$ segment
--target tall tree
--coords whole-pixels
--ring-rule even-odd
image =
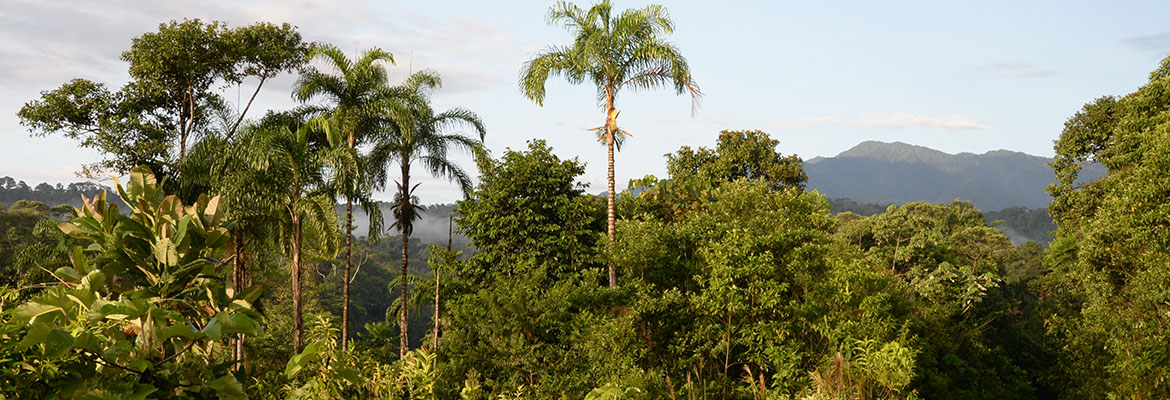
[[[83,79],[75,79],[57,89],[43,92],[39,99],[26,103],[18,113],[22,123],[38,136],[59,133],[81,142],[81,146],[97,149],[106,157],[103,161],[86,166],[85,172],[91,175],[110,170],[123,173],[138,165],[148,165],[159,177],[176,175],[184,162],[192,141],[208,135],[223,134],[230,137],[239,126],[261,86],[279,73],[295,69],[304,62],[307,46],[293,26],[262,23],[232,29],[219,22],[205,23],[197,18],[160,24],[158,32],[146,33],[134,39],[130,48],[122,54],[122,60],[129,63],[130,82],[118,91],[111,91],[103,84]],[[240,112],[231,111],[227,101],[216,92],[220,85],[237,85],[250,78],[258,79],[257,88]],[[215,116],[223,113],[236,114],[223,129],[217,129]],[[177,185],[176,179],[169,179],[168,184]]]
[[[313,134],[312,123],[303,123],[296,117],[285,115],[271,115],[261,122],[261,127],[249,145],[251,163],[257,170],[256,178],[271,185],[268,192],[283,209],[286,217],[281,223],[287,225],[288,230],[282,241],[288,245],[291,261],[291,273],[293,297],[293,341],[294,352],[300,352],[303,341],[303,315],[301,293],[302,286],[301,275],[305,253],[304,243],[307,235],[317,246],[324,259],[335,253],[338,224],[325,175],[328,166],[333,163],[320,144],[312,140]]]
[[[1061,350],[1057,380],[1070,398],[1170,398],[1170,351],[1170,267],[1170,209],[1166,200],[1170,195],[1166,177],[1170,164],[1170,114],[1165,107],[1170,101],[1170,56],[1150,74],[1148,82],[1134,92],[1119,98],[1103,97],[1088,104],[1068,120],[1056,145],[1053,166],[1059,180],[1048,188],[1053,200],[1049,210],[1058,227],[1047,258],[1053,270],[1043,276],[1045,295],[1053,299],[1052,317],[1045,319],[1049,335],[1055,338]],[[1100,162],[1108,171],[1107,176],[1088,183],[1076,183],[1083,165]]]
[[[523,65],[519,86],[524,95],[539,105],[543,103],[546,83],[550,75],[562,75],[571,83],[577,84],[588,81],[596,87],[598,100],[606,114],[605,124],[593,130],[598,134],[598,140],[607,146],[608,167],[607,234],[611,244],[615,239],[615,191],[614,158],[615,145],[619,150],[624,137],[633,135],[617,126],[618,111],[615,102],[619,92],[626,87],[634,91],[673,86],[677,94],[689,92],[692,98],[692,114],[702,92],[692,78],[687,61],[673,44],[661,36],[673,33],[674,25],[663,6],[655,5],[624,11],[614,16],[610,1],[604,0],[586,11],[569,2],[560,1],[551,8],[547,17],[549,23],[559,24],[574,35],[573,45],[569,46],[551,46]],[[609,275],[610,286],[616,285],[616,272],[610,264]]]
[[[393,226],[401,233],[402,246],[401,261],[402,274],[401,295],[403,299],[407,298],[408,252],[408,241],[413,229],[413,221],[419,218],[420,204],[413,192],[419,184],[411,185],[411,167],[416,164],[434,177],[446,178],[458,184],[465,195],[471,191],[471,180],[463,169],[454,162],[450,156],[452,150],[474,153],[481,150],[486,131],[482,122],[476,114],[466,109],[456,108],[437,113],[430,107],[429,95],[442,84],[439,76],[432,71],[421,71],[408,77],[402,87],[415,94],[413,101],[386,106],[388,111],[384,133],[371,152],[371,158],[384,170],[376,175],[385,176],[389,173],[383,169],[396,162],[400,173],[393,212],[395,219]],[[400,307],[400,355],[404,357],[408,348],[407,319],[407,307]],[[477,137],[466,136],[462,133],[449,133],[457,128],[469,128]]]
[[[352,207],[355,200],[363,203],[363,208],[371,218],[368,236],[372,239],[381,228],[381,215],[377,206],[370,206],[369,188],[371,176],[363,170],[360,156],[355,149],[370,140],[372,131],[366,123],[376,111],[376,105],[393,93],[388,87],[387,76],[383,63],[394,64],[393,55],[377,48],[367,50],[354,60],[349,60],[339,48],[329,45],[322,45],[311,49],[310,58],[324,61],[336,74],[327,73],[315,68],[305,72],[296,83],[293,95],[298,101],[304,102],[320,98],[330,103],[331,124],[344,140],[343,144],[352,154],[357,162],[345,164],[343,169],[335,170],[335,188],[346,200],[345,239],[342,321],[342,351],[348,350],[349,326],[349,309],[352,255]]]

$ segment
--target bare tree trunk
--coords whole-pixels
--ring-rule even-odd
[[[246,287],[245,279],[243,269],[243,241],[237,232],[233,237],[234,246],[233,273],[233,289],[236,295],[242,292]],[[235,345],[233,349],[233,359],[237,362],[233,366],[233,370],[237,371],[241,368],[244,357],[244,344],[245,338],[244,334],[240,333],[235,341]]]
[[[348,351],[349,323],[350,287],[351,261],[352,231],[352,199],[347,195],[346,202],[346,237],[345,264],[343,284],[344,299],[343,304],[343,316],[341,337],[342,351]],[[347,143],[350,150],[354,149],[356,138],[351,128]],[[357,182],[352,182],[355,186]]]
[[[293,329],[293,337],[294,353],[300,353],[302,346],[303,325],[302,320],[301,285],[301,255],[302,237],[300,217],[294,214],[292,218],[293,232],[293,267],[292,271],[293,309],[294,314]]]
[[[269,70],[265,69],[265,71],[260,74],[260,79],[257,87],[251,96],[247,104],[239,114],[236,120],[226,134],[224,139],[230,140],[237,131],[245,116],[262,87],[268,77]]]
[[[244,361],[244,369],[245,373],[250,375],[252,372],[252,368],[251,359],[244,349],[245,342],[241,340],[240,347],[240,351]],[[251,287],[254,283],[252,274],[245,264],[241,270],[241,276],[245,287]],[[249,241],[245,239],[242,243],[243,246],[241,256],[246,258],[247,248]]]
[[[441,268],[437,268],[435,271],[435,299],[434,308],[435,312],[434,321],[434,333],[433,344],[434,354],[436,355],[435,362],[437,366],[439,346],[440,324],[441,320],[440,315],[440,296],[441,274]],[[449,216],[449,231],[447,247],[448,252],[452,251],[453,222],[453,216]]]
[[[401,267],[400,327],[400,358],[404,359],[409,347],[408,336],[407,301],[408,288],[407,284],[408,276],[408,244],[409,228],[411,223],[408,211],[410,204],[409,165],[405,159],[402,167],[401,208],[400,216],[404,219],[398,221],[399,227],[402,234]]]
[[[434,331],[433,344],[434,354],[437,356],[439,345],[440,321],[440,287],[441,279],[440,281],[441,267],[435,269],[435,301],[434,306],[435,310],[434,325]]]
[[[617,130],[616,121],[616,116],[617,112],[613,105],[612,95],[608,102],[609,106],[605,128],[606,139],[608,155],[608,170],[607,175],[608,179],[607,202],[607,236],[611,246],[615,243],[615,233],[616,213],[615,200],[616,196],[615,189],[614,155],[615,151],[615,134]],[[610,261],[608,267],[609,286],[614,288],[617,284],[616,271],[612,261]]]
[[[346,208],[346,238],[345,263],[343,285],[343,316],[341,338],[342,352],[348,351],[349,321],[350,287],[351,262],[352,228],[352,200],[347,197]]]

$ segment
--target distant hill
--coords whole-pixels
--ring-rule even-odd
[[[1009,207],[1046,208],[1050,200],[1045,188],[1056,179],[1049,164],[1052,159],[1006,150],[998,150],[976,155],[971,153],[950,154],[924,147],[899,142],[891,143],[866,141],[834,157],[816,157],[805,162],[804,167],[809,177],[807,187],[831,198],[847,198],[859,203],[898,204],[914,201],[948,203],[957,199],[967,201],[982,211],[1002,210]],[[1104,176],[1106,170],[1098,165],[1091,165],[1082,172],[1082,180],[1088,181]]]

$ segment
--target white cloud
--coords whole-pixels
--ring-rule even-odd
[[[1007,77],[1022,78],[1039,78],[1050,77],[1058,74],[1056,71],[1045,69],[1039,66],[1029,63],[1021,61],[1010,61],[1006,62],[993,63],[981,66],[978,69],[982,71],[994,73]]]
[[[986,130],[991,129],[990,125],[979,123],[961,115],[954,115],[943,117],[936,117],[900,112],[895,113],[867,113],[852,117],[847,117],[839,115],[831,115],[802,118],[798,120],[781,122],[773,125],[780,129],[807,129],[830,126],[871,129],[899,129],[910,128],[941,129],[950,131],[967,130]]]

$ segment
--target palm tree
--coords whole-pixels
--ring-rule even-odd
[[[630,133],[618,127],[615,101],[619,92],[627,87],[634,91],[673,86],[677,94],[691,93],[693,113],[702,94],[698,86],[693,80],[686,60],[674,45],[664,40],[661,35],[673,33],[674,26],[664,7],[654,4],[638,10],[626,10],[614,17],[609,0],[603,0],[586,11],[569,2],[560,1],[550,9],[547,18],[550,23],[560,24],[575,37],[572,46],[551,46],[524,64],[521,71],[520,88],[524,95],[541,106],[545,95],[545,85],[550,75],[562,75],[571,83],[577,84],[587,80],[596,86],[598,100],[606,114],[606,121],[602,126],[592,129],[608,148],[607,236],[611,244],[615,239],[615,196],[614,151]],[[616,286],[616,273],[612,262],[609,266],[609,285]]]
[[[372,107],[387,97],[392,97],[395,93],[388,87],[387,73],[382,63],[394,64],[392,55],[377,48],[368,50],[355,60],[348,59],[340,49],[330,44],[313,47],[309,57],[325,61],[337,74],[329,74],[314,68],[302,74],[295,85],[293,97],[303,103],[316,98],[323,98],[333,105],[328,112],[334,128],[343,139],[344,146],[360,158],[355,149],[369,139],[371,131],[365,125],[377,111]],[[352,207],[356,199],[371,218],[368,236],[373,240],[381,228],[381,214],[369,197],[370,176],[358,168],[362,163],[342,164],[346,169],[336,170],[334,184],[338,194],[346,198],[344,274],[343,282],[342,351],[346,351],[349,334],[349,308],[351,275]],[[342,143],[334,143],[335,148]]]
[[[319,246],[317,250],[326,257],[335,256],[338,225],[334,207],[325,175],[329,166],[338,164],[327,151],[320,150],[320,145],[310,140],[313,124],[300,122],[299,118],[286,115],[275,115],[266,118],[248,146],[250,163],[255,169],[255,177],[258,181],[268,183],[267,192],[284,211],[285,217],[279,222],[287,227],[287,236],[281,237],[290,250],[293,300],[293,338],[294,352],[299,353],[303,342],[303,316],[301,296],[301,274],[304,255],[304,241],[307,234]]]
[[[482,122],[475,113],[461,108],[435,113],[429,103],[429,94],[442,84],[438,75],[430,71],[422,71],[411,75],[401,87],[414,94],[412,101],[387,104],[384,134],[371,152],[371,158],[384,169],[397,162],[400,174],[394,208],[394,227],[401,233],[402,245],[401,259],[402,277],[408,276],[408,240],[413,228],[413,221],[419,218],[420,205],[414,191],[419,184],[411,185],[411,168],[416,164],[434,177],[445,178],[458,184],[465,195],[471,191],[470,177],[449,158],[450,150],[462,150],[471,153],[482,150],[482,142],[486,132]],[[400,355],[404,358],[408,347],[407,318],[407,307],[400,307]],[[478,139],[449,131],[462,127],[470,128],[477,135]],[[401,298],[407,298],[408,290],[407,279],[401,279]],[[376,175],[387,176],[389,171],[383,170]]]

